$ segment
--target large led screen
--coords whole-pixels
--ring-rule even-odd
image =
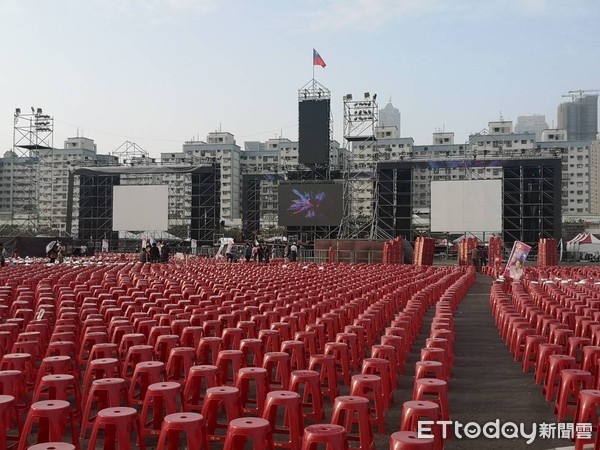
[[[329,160],[330,130],[330,99],[322,100],[306,100],[299,102],[299,163],[310,165],[321,164],[327,164]]]
[[[470,180],[466,181],[431,181],[431,232],[461,233],[468,232],[498,232],[502,230],[502,180]]]
[[[343,185],[332,183],[308,183],[306,184],[280,184],[278,191],[278,209],[279,225],[284,226],[334,226],[340,224],[343,213]]]
[[[168,231],[168,185],[122,185],[113,187],[113,231]]]

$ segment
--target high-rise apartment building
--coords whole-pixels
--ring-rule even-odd
[[[581,94],[583,95],[573,96],[572,101],[564,102],[558,106],[558,128],[567,130],[567,139],[577,141],[590,141],[595,140],[598,132],[598,95]]]
[[[541,140],[543,131],[548,128],[548,124],[546,122],[545,115],[535,114],[534,115],[522,116],[518,116],[516,125],[515,125],[514,129],[516,133],[534,133],[536,136],[536,140]]]

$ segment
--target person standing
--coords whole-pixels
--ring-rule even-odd
[[[476,246],[471,252],[471,258],[472,264],[476,269],[477,272],[481,271],[480,270],[480,255],[479,248]]]
[[[292,262],[296,262],[297,260],[298,246],[297,248],[296,244],[292,244],[290,247],[289,258],[291,263]]]
[[[0,265],[1,267],[5,267],[6,263],[7,253],[6,248],[2,245],[4,244],[0,243]]]

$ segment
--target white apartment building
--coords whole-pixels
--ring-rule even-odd
[[[589,156],[590,178],[590,214],[595,215],[600,215],[600,133],[596,136],[596,140],[591,143]]]

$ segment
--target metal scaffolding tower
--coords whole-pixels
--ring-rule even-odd
[[[14,115],[13,147],[10,157],[10,176],[11,180],[10,203],[11,216],[0,229],[1,234],[28,234],[35,235],[39,233],[52,230],[52,194],[54,174],[54,153],[53,138],[54,120],[52,116],[43,113],[42,108],[32,108],[30,113],[24,113],[20,108],[16,108]]]
[[[378,226],[377,181],[377,172],[378,152],[376,132],[379,110],[376,100],[378,95],[365,92],[362,99],[354,100],[352,94],[348,94],[343,97],[344,109],[344,146],[346,150],[343,163],[344,189],[344,212],[340,228],[340,235],[344,238],[366,238],[375,239],[392,237],[387,235],[383,236]]]

